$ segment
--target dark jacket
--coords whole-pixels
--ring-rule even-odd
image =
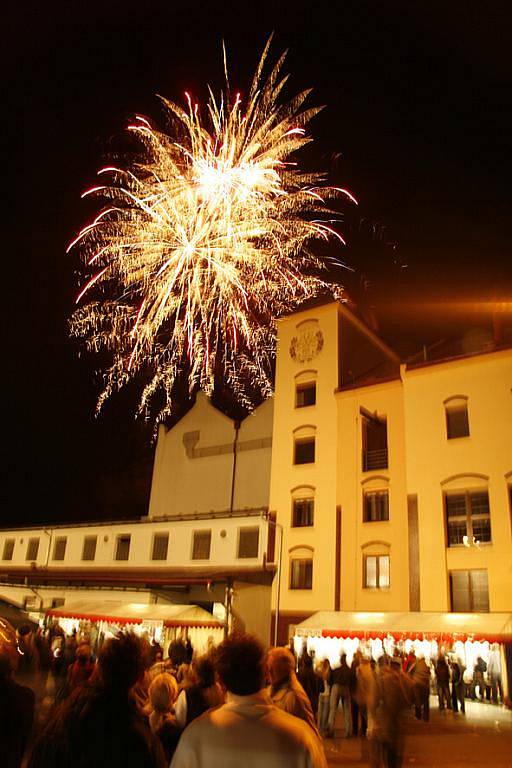
[[[34,748],[29,761],[29,768],[126,768],[165,768],[166,764],[162,746],[138,711],[135,703],[126,692],[107,689],[98,684],[76,689],[67,700],[57,709]]]
[[[34,715],[35,697],[32,690],[15,682],[11,678],[0,677],[0,765],[4,768],[19,768],[31,732]]]

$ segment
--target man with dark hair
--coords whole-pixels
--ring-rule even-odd
[[[254,636],[244,635],[231,635],[218,647],[216,655],[216,668],[219,681],[226,691],[226,704],[209,711],[196,720],[184,731],[171,764],[172,768],[276,768],[327,768],[322,743],[311,728],[299,719],[275,707],[264,689],[264,674],[265,654],[263,646]]]
[[[139,713],[131,693],[133,687],[144,673],[143,653],[140,641],[132,634],[122,634],[104,643],[97,666],[90,683],[76,689],[66,701],[55,712],[34,748],[29,763],[29,768],[89,768],[93,766],[109,768],[165,768],[165,759],[161,745]]]

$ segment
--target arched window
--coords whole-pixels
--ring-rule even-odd
[[[388,542],[382,541],[373,541],[365,543],[362,548],[363,562],[363,588],[372,589],[388,589],[390,586],[390,546]]]
[[[389,478],[383,475],[375,475],[365,479],[362,483],[363,491],[363,522],[380,522],[389,520],[389,492],[388,488],[389,482]]]
[[[454,439],[469,436],[468,398],[463,395],[457,395],[449,398],[444,401],[447,435],[447,439]]]
[[[292,489],[292,506],[291,527],[309,527],[314,525],[315,487],[310,485],[303,485]]]
[[[483,543],[488,543],[492,542],[491,529],[491,520],[488,489],[488,476],[474,473],[453,476],[440,483],[443,490],[447,547],[466,546],[479,546]]]
[[[313,582],[313,555],[314,551],[312,547],[305,545],[301,545],[290,548],[289,552],[290,557],[289,566],[289,584],[291,589],[311,590]]]
[[[316,404],[316,388],[317,370],[305,370],[295,376],[295,408],[301,408],[311,406]]]
[[[316,428],[312,425],[304,425],[294,430],[294,444],[293,461],[294,465],[303,464],[315,463],[315,454]]]

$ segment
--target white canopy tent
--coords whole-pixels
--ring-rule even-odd
[[[106,601],[76,601],[48,611],[48,616],[59,620],[66,632],[71,632],[85,622],[97,625],[100,632],[104,632],[107,636],[113,634],[116,629],[127,628],[139,634],[147,632],[158,640],[166,642],[172,639],[178,634],[186,633],[195,649],[200,653],[206,650],[210,642],[219,643],[223,636],[223,625],[212,616],[209,612],[197,605],[125,603],[121,601]]]
[[[296,626],[294,641],[296,650],[299,654],[305,641],[309,652],[313,650],[317,659],[328,658],[332,666],[338,666],[341,651],[346,653],[349,661],[357,648],[361,646],[376,659],[384,653],[392,655],[397,648],[407,653],[411,648],[425,657],[436,657],[440,649],[451,650],[462,659],[467,669],[472,669],[478,655],[487,660],[492,643],[512,643],[512,613],[446,613],[424,612],[391,613],[387,612],[318,612]]]

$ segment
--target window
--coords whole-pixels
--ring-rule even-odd
[[[53,561],[63,561],[65,557],[66,548],[67,542],[67,537],[56,537],[54,544],[53,555]]]
[[[210,558],[211,540],[211,530],[203,530],[199,531],[194,531],[193,535],[193,539],[192,560],[207,560]]]
[[[378,491],[368,491],[364,493],[364,507],[363,518],[364,522],[385,521],[389,521],[389,496],[387,490],[382,490]]]
[[[259,528],[255,527],[248,527],[239,529],[238,548],[238,558],[254,558],[258,557],[259,545]]]
[[[37,560],[39,547],[39,543],[40,539],[38,538],[29,538],[26,554],[26,561],[33,561]]]
[[[315,459],[315,437],[299,438],[294,441],[294,464],[299,464],[314,463]]]
[[[468,491],[449,493],[445,494],[445,504],[447,539],[447,547],[461,545],[470,546],[476,544],[491,542],[491,525],[488,492],[484,491]]]
[[[368,555],[364,557],[364,588],[388,588],[390,585],[390,559],[389,555]]]
[[[53,609],[58,608],[64,605],[65,603],[65,599],[63,598],[52,598],[51,601],[51,608]]]
[[[469,426],[467,402],[458,400],[451,400],[450,404],[445,404],[447,434],[447,439],[454,439],[469,436]]]
[[[127,561],[129,558],[131,539],[131,535],[121,535],[117,537],[115,560],[120,561]]]
[[[2,559],[9,561],[13,559],[14,548],[15,544],[15,539],[6,539],[4,542],[3,552]]]
[[[300,559],[292,559],[290,565],[290,589],[312,589],[313,562],[312,558],[302,558]]]
[[[152,556],[152,560],[166,561],[168,553],[169,533],[159,533],[154,535],[153,539]]]
[[[82,560],[85,561],[94,561],[96,552],[97,540],[97,536],[85,536],[83,541]]]
[[[388,467],[387,426],[386,419],[369,413],[365,409],[362,413],[362,442],[363,446],[362,465],[363,471],[371,471],[379,469],[384,469]]]
[[[314,498],[302,498],[293,500],[292,527],[301,527],[312,526],[314,522]]]
[[[316,404],[316,382],[308,382],[310,383],[298,384],[296,387],[296,399],[295,404],[297,408],[309,406]]]
[[[36,607],[36,600],[35,596],[28,596],[24,598],[23,602],[23,606],[24,610],[30,610]]]
[[[487,570],[459,570],[450,572],[451,602],[451,610],[454,612],[489,612],[488,577]]]

